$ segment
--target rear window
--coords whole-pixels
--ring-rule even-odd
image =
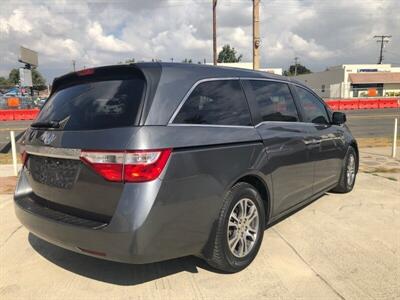
[[[46,103],[40,113],[37,122],[42,122],[57,121],[65,124],[63,130],[91,130],[130,126],[135,125],[142,99],[145,86],[145,80],[140,78],[133,78],[131,79],[126,77],[122,79],[115,78],[107,78],[107,80],[95,79],[65,87],[56,91]]]

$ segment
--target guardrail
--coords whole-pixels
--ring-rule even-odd
[[[326,99],[325,101],[329,106],[333,110],[349,110],[370,109],[396,108],[400,108],[400,98],[372,98],[374,99],[368,98],[353,98],[351,99]]]

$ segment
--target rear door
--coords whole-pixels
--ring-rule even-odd
[[[313,164],[310,158],[307,144],[310,138],[306,126],[302,123],[288,84],[284,82],[261,80],[243,80],[250,101],[255,107],[255,120],[256,127],[263,140],[267,158],[263,165],[263,171],[266,175],[271,174],[273,183],[273,214],[276,215],[303,201],[312,195],[313,174]]]
[[[55,207],[67,211],[81,211],[106,217],[112,216],[123,189],[123,183],[107,181],[90,167],[79,159],[82,150],[124,150],[129,140],[137,130],[136,126],[142,103],[146,84],[145,80],[141,73],[133,68],[112,69],[102,68],[84,71],[82,74],[76,73],[66,76],[55,82],[55,89],[41,111],[37,119],[27,131],[23,142],[28,156],[23,172],[26,176],[32,191],[31,196],[46,205]]]
[[[311,135],[310,152],[311,158],[314,162],[314,184],[313,193],[317,193],[337,183],[339,179],[341,168],[343,155],[344,133],[340,126],[332,125],[326,108],[321,99],[306,89],[299,86],[294,86],[297,96],[296,98],[302,111],[304,124],[307,128]]]

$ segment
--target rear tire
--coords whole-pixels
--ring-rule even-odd
[[[345,161],[340,178],[338,185],[333,189],[332,188],[332,192],[341,193],[346,193],[350,192],[353,188],[355,183],[357,172],[358,158],[356,153],[353,147],[350,146],[347,152],[345,159]]]
[[[237,272],[245,268],[252,262],[259,250],[263,237],[265,221],[265,212],[262,198],[254,186],[244,182],[239,182],[232,187],[225,197],[218,221],[216,230],[211,240],[213,242],[209,250],[209,254],[206,260],[208,264],[215,268],[224,272],[231,273]]]

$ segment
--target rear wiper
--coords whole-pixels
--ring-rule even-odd
[[[40,128],[60,128],[60,122],[58,121],[50,121],[46,122],[35,122],[31,124],[31,127]]]

